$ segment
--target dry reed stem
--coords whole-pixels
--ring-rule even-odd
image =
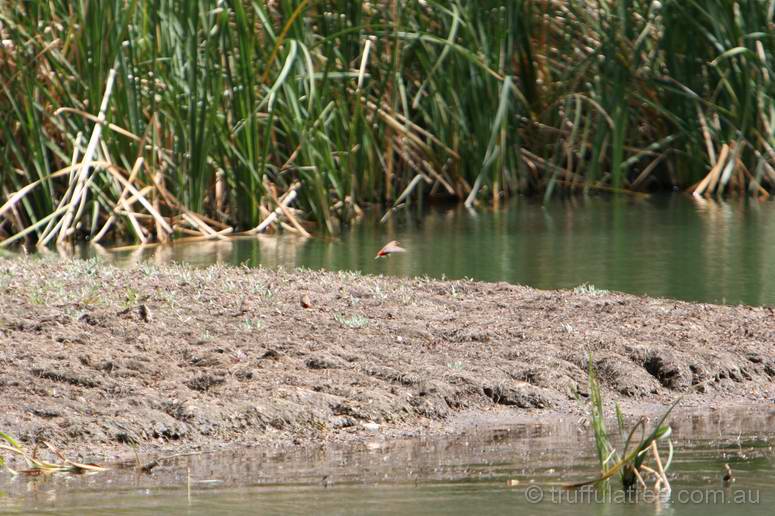
[[[652,453],[657,466],[657,469],[661,478],[664,483],[667,490],[670,491],[671,489],[668,479],[663,467],[658,451],[656,441],[652,441],[651,448]]]
[[[8,200],[0,208],[0,217],[4,216],[6,212],[12,208],[16,204],[30,191],[43,182],[69,173],[76,169],[79,165],[66,167],[28,184],[9,196]]]
[[[274,188],[270,188],[269,191],[271,196],[277,207],[281,209],[282,213],[290,222],[293,227],[303,236],[308,238],[312,236],[301,226],[301,225],[296,218],[287,207],[287,203],[282,203],[279,201]],[[300,184],[297,184],[294,188],[294,190],[300,187]]]
[[[282,212],[281,205],[287,207],[289,203],[293,201],[296,198],[298,185],[294,188],[289,190],[284,197],[284,198],[279,201],[278,207],[274,210],[257,226],[251,230],[247,231],[248,234],[254,234],[261,233],[278,220],[279,216]]]
[[[172,229],[166,221],[147,199],[139,192],[135,186],[131,184],[128,180],[124,178],[120,172],[111,166],[112,167],[107,167],[108,172],[120,183],[124,185],[127,190],[132,193],[137,200],[157,221],[160,226],[168,233],[173,233]],[[125,208],[130,210],[132,209],[125,206]]]
[[[727,159],[730,149],[729,145],[725,143],[721,149],[719,157],[711,170],[696,187],[692,193],[696,197],[701,197],[713,180],[715,184],[714,179],[720,172]]]
[[[178,201],[176,197],[166,190],[160,180],[164,178],[154,174],[153,180],[156,190],[165,200],[170,208],[178,209],[181,213],[182,217],[188,221],[193,227],[198,228],[203,235],[212,236],[222,235],[228,229],[234,229],[219,222],[213,220],[203,215],[195,213],[189,210]],[[210,227],[208,223],[213,223],[213,225],[220,225],[225,227],[222,231],[216,231]],[[208,224],[203,221],[207,220]]]
[[[712,140],[708,127],[707,121],[698,103],[697,102],[696,107],[697,113],[706,147],[706,150],[708,154],[709,163],[716,163],[716,157],[715,150],[713,145]]]
[[[215,230],[211,228],[192,213],[186,211],[182,213],[182,218],[187,222],[194,228],[199,230],[199,233],[205,236],[212,236],[216,234]]]
[[[93,130],[77,175],[77,183],[67,210],[64,216],[64,220],[61,225],[57,241],[61,243],[67,237],[71,222],[76,223],[73,219],[75,210],[76,204],[80,204],[81,197],[87,194],[87,186],[86,182],[89,177],[89,172],[92,168],[92,164],[100,139],[103,125],[106,119],[106,113],[116,74],[115,68],[111,68],[108,77],[105,89],[99,111],[97,122]]]
[[[101,228],[91,240],[92,245],[98,243],[104,236],[112,225],[116,218],[115,215],[120,208],[126,195],[129,190],[128,187],[124,186],[118,200],[115,204],[111,214]],[[128,179],[129,184],[133,182],[143,163],[143,158],[141,157],[136,160]],[[133,202],[129,202],[130,206]]]
[[[68,207],[63,207],[56,210],[55,211],[39,220],[35,223],[30,225],[8,238],[0,242],[0,247],[7,247],[12,243],[34,231],[53,218],[65,212]]]
[[[54,111],[54,116],[58,116],[62,113],[74,113],[95,123],[100,123],[98,117],[89,113],[74,108],[66,107],[61,107]],[[113,123],[102,123],[112,131],[138,142],[141,142],[143,139],[131,132]]]
[[[37,246],[38,248],[45,247],[52,238],[56,235],[63,220],[61,218],[55,225],[53,217],[39,238]],[[58,204],[57,208],[63,207],[72,194],[74,186],[73,177],[75,169],[74,167],[68,178],[68,188]],[[81,141],[83,137],[83,133],[79,131],[77,134],[73,149],[71,160],[71,165],[73,168],[78,162],[78,158],[80,150]]]
[[[636,467],[630,466],[639,484],[643,489],[647,489],[647,485],[640,474],[640,473]]]

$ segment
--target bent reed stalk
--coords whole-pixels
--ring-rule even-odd
[[[183,234],[215,239],[254,228],[282,228],[301,234],[335,232],[361,213],[364,204],[386,202],[390,209],[424,196],[454,197],[469,205],[521,193],[555,194],[591,191],[644,191],[677,186],[703,197],[737,192],[761,198],[775,185],[774,0],[640,1],[485,0],[481,1],[208,0],[181,3],[170,0],[45,1],[0,2],[0,184],[5,203],[0,211],[0,246],[24,239],[42,244],[86,239],[149,242]],[[116,75],[103,112],[99,109],[112,73]],[[94,135],[85,148],[83,135]]]

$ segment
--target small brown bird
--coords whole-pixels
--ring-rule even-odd
[[[375,257],[377,259],[382,257],[386,257],[391,254],[398,253],[402,253],[407,251],[404,248],[400,247],[398,241],[391,241],[381,248]]]

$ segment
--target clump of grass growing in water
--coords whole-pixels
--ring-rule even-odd
[[[627,432],[623,415],[618,404],[616,406],[616,415],[618,430],[621,436],[627,435],[621,452],[618,451],[606,428],[602,394],[596,371],[590,355],[588,369],[588,377],[590,397],[590,417],[601,474],[598,478],[569,485],[568,490],[592,485],[607,490],[610,486],[610,479],[618,473],[624,490],[640,489],[666,493],[670,493],[670,486],[666,473],[672,461],[673,447],[669,438],[672,432],[667,420],[670,414],[680,400],[673,403],[662,416],[650,433],[646,434],[647,419],[643,417]],[[663,462],[659,453],[658,443],[667,439],[668,458]],[[650,457],[653,461],[653,467],[646,464]],[[635,436],[640,431],[640,437]]]

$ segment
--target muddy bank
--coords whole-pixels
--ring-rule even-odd
[[[130,443],[144,451],[205,449],[244,444],[348,440],[372,431],[395,433],[457,426],[471,414],[510,418],[583,413],[588,355],[591,351],[609,401],[619,400],[632,411],[658,406],[685,395],[685,404],[692,407],[738,402],[771,403],[775,395],[775,314],[771,308],[716,306],[592,291],[543,291],[507,284],[372,277],[352,273],[290,272],[216,266],[203,269],[145,264],[132,269],[119,269],[93,261],[22,258],[0,260],[0,429],[26,441],[47,440],[75,454],[131,455]]]

